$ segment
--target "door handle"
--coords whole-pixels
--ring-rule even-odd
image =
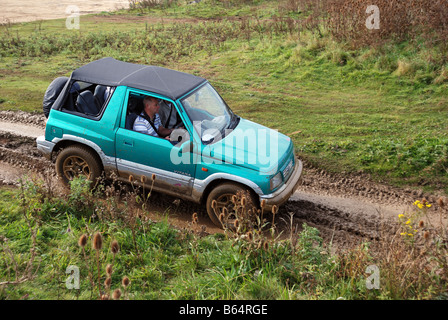
[[[133,147],[133,143],[134,145],[133,141],[125,140],[124,139],[123,144],[127,146]]]

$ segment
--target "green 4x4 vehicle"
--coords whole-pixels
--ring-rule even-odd
[[[104,58],[90,63],[75,70],[70,77],[55,79],[47,90],[43,105],[48,107],[45,135],[37,138],[37,147],[47,158],[55,160],[57,174],[66,183],[81,174],[94,182],[104,173],[107,178],[112,174],[127,183],[133,175],[133,183],[153,185],[152,177],[155,173],[154,190],[180,198],[204,204],[211,219],[216,225],[221,226],[217,214],[223,211],[232,212],[232,197],[240,191],[248,191],[253,204],[269,210],[274,205],[278,206],[287,201],[297,187],[302,171],[302,163],[294,154],[293,144],[290,138],[273,130],[242,118],[234,114],[210,83],[204,78],[160,67],[126,63],[110,58]],[[158,103],[159,126],[170,129],[171,133],[168,138],[146,134],[134,130],[134,123],[138,117],[145,118],[145,97],[154,97]],[[157,123],[151,123],[153,130],[158,133]]]

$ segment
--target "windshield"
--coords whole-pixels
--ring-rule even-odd
[[[204,143],[209,143],[218,141],[224,135],[225,129],[229,128],[233,116],[232,112],[221,97],[211,85],[207,83],[182,100],[181,101],[195,129],[198,133]]]

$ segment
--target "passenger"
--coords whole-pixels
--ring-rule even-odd
[[[165,138],[169,140],[169,136],[173,130],[171,129],[165,128],[162,126],[159,114],[158,114],[160,107],[158,99],[150,96],[146,96],[143,101],[144,108],[142,112],[136,119],[133,126],[133,130],[139,132],[153,136]]]

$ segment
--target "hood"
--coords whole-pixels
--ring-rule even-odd
[[[293,147],[291,139],[275,130],[266,127],[248,120],[241,118],[237,127],[226,134],[225,138],[209,145],[205,146],[203,150],[203,155],[219,161],[246,167],[260,172],[260,174],[272,175],[279,171],[286,161],[290,159],[293,153]]]

